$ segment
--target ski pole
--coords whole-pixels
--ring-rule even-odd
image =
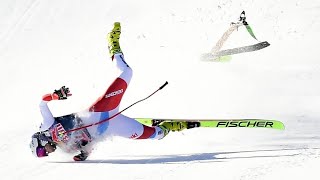
[[[151,94],[148,96],[138,101],[137,101],[129,106],[120,111],[112,116],[96,123],[91,124],[84,126],[83,126],[69,130],[65,132],[64,133],[64,134],[76,131],[89,127],[97,125],[105,122],[108,121],[113,118],[117,116],[128,109],[136,104],[141,102],[149,98],[162,89],[167,85],[168,85],[168,84],[167,80],[164,84]]]

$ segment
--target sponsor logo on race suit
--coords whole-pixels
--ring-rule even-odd
[[[106,95],[105,94],[105,98],[107,98],[115,96],[123,93],[123,89],[121,89],[110,93]]]

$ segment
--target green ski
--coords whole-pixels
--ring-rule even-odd
[[[181,121],[190,122],[190,128],[197,127],[219,128],[268,128],[273,129],[284,130],[285,128],[284,124],[281,122],[276,120],[258,119],[163,119],[143,118],[135,118],[137,121],[143,124],[150,126],[154,126],[164,121]]]

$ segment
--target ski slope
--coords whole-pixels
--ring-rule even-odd
[[[0,0],[0,54],[1,114],[0,174],[2,180],[34,179],[32,180],[75,179],[159,180],[166,179],[213,179],[230,180],[319,179],[318,167],[320,166],[320,84],[320,63],[318,58],[320,22],[320,2],[316,0],[271,0],[267,1],[247,0],[239,1],[235,0],[225,1],[200,0],[196,1],[142,0],[93,0],[89,1],[81,0],[54,0]],[[58,116],[81,110],[92,104],[104,91],[118,74],[112,66],[107,50],[106,35],[116,20],[122,23],[121,46],[127,60],[134,72],[134,76],[124,97],[120,109],[150,94],[166,81],[170,84],[150,99],[127,110],[124,114],[133,117],[178,118],[255,118],[276,119],[285,123],[287,129],[283,131],[264,129],[193,129],[171,134],[161,141],[144,140],[136,141],[113,137],[98,145],[86,162],[73,162],[72,157],[58,151],[47,158],[38,159],[32,156],[29,147],[30,137],[36,131],[41,122],[41,115],[38,108],[42,95],[49,93],[63,85],[69,86],[73,96],[66,101],[52,102],[50,106],[54,115]],[[230,62],[221,63],[200,61],[200,54],[209,52],[224,32],[244,9],[246,12],[247,20],[259,40],[268,42],[272,45],[262,50],[233,56]],[[256,43],[247,33],[243,27],[233,33],[223,48],[231,48]]]

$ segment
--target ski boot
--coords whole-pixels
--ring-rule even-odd
[[[177,122],[171,121],[161,121],[157,126],[161,128],[164,132],[164,136],[165,136],[171,131],[176,132],[174,131],[179,131],[177,132],[187,129],[192,129],[190,128],[200,127],[200,122],[196,122],[176,121]]]
[[[187,129],[187,122],[163,122],[159,124],[160,127],[164,127],[170,131],[174,131],[173,132],[177,131],[181,131],[185,129]]]
[[[187,130],[188,129],[194,128],[196,127],[200,127],[200,122],[196,121],[176,121],[176,123],[186,123]],[[173,121],[167,121],[163,120],[153,119],[152,122],[152,126],[157,126],[161,124],[161,123],[168,122],[175,122]]]
[[[170,131],[181,131],[187,128],[187,123],[185,122],[169,122],[163,121],[165,122],[161,122],[158,126],[159,127],[163,130],[164,134],[165,137]]]
[[[115,54],[122,53],[122,51],[120,47],[119,42],[121,31],[121,26],[119,22],[115,22],[114,25],[113,29],[109,32],[107,36],[108,44],[109,53],[111,57],[115,55]]]

